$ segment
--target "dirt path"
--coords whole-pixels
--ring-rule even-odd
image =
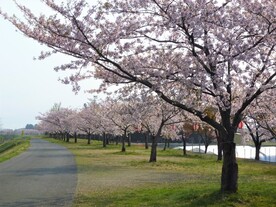
[[[71,206],[77,183],[77,170],[74,157],[67,149],[61,146],[53,144],[41,139],[32,139],[30,149],[19,156],[10,160],[0,164],[0,207],[30,207],[49,206],[53,207],[58,206]]]

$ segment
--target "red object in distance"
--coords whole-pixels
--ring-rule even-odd
[[[241,129],[242,129],[244,124],[243,124],[242,120],[238,125],[238,128]]]

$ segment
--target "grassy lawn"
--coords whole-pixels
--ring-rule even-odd
[[[25,139],[19,138],[14,139],[8,140],[8,141],[1,144],[0,145],[0,163],[12,158],[13,157],[18,155],[28,149],[30,145],[30,139],[28,138],[23,138]]]
[[[120,153],[120,146],[110,145],[105,149],[102,148],[102,144],[94,141],[89,147],[85,141],[79,140],[78,144],[64,142],[55,140],[54,142],[61,143],[68,148],[75,154],[78,167],[78,183],[74,205],[75,207],[84,206],[95,206],[99,207],[106,206],[112,206],[116,207],[127,206],[159,206],[181,206],[185,207],[212,206],[222,207],[237,206],[259,207],[276,206],[276,165],[246,160],[238,160],[239,164],[239,189],[238,193],[230,195],[220,193],[220,176],[222,163],[216,161],[216,157],[211,155],[189,154],[185,157],[182,156],[182,151],[170,149],[165,151],[160,149],[158,152],[157,163],[148,163],[150,150],[146,150],[141,146],[134,146],[128,147],[126,153]]]

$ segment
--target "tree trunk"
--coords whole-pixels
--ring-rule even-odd
[[[152,136],[152,142],[151,151],[150,158],[149,162],[156,162],[157,160],[157,136]]]
[[[106,145],[109,145],[110,143],[110,135],[108,133],[106,136]]]
[[[116,141],[116,145],[118,145],[119,141],[119,138],[121,137],[117,136],[115,137]]]
[[[209,144],[205,144],[205,149],[204,153],[207,154],[207,152]]]
[[[202,136],[203,139],[205,148],[204,153],[207,154],[208,147],[210,143],[210,139],[208,137],[206,131],[203,138]]]
[[[168,139],[163,140],[166,142],[164,142],[164,146],[163,150],[165,151],[167,147],[168,141]]]
[[[106,135],[107,134],[103,133],[103,147],[105,148],[107,144],[106,141]]]
[[[144,134],[145,142],[145,149],[148,149],[148,133],[146,133]]]
[[[88,143],[86,143],[90,145],[91,143],[91,133],[88,133]]]
[[[183,132],[181,135],[183,146],[183,155],[185,156],[187,154],[186,151],[186,142]]]
[[[162,131],[163,125],[164,127],[164,123],[163,120],[159,127],[158,132],[157,131],[156,135],[150,135],[152,136],[152,140],[151,153],[149,162],[156,162],[157,160],[157,149],[158,139],[160,138]]]
[[[128,145],[130,148],[131,144],[131,134],[128,134]]]
[[[221,161],[223,156],[222,155],[223,148],[222,143],[222,139],[220,133],[217,131],[215,131],[217,138],[217,142],[218,152],[217,161]]]
[[[124,134],[122,138],[122,147],[121,152],[125,152],[126,150],[125,143],[125,139],[127,135],[127,133],[125,129]]]
[[[77,134],[78,133],[74,132],[74,142],[77,143]]]
[[[223,163],[221,179],[221,190],[222,192],[233,193],[237,192],[238,171],[238,166],[236,160],[236,155],[235,150],[236,144],[232,142],[228,141],[223,144]]]
[[[70,135],[67,131],[66,133],[66,142],[69,142],[70,136]]]
[[[259,157],[261,146],[260,142],[259,144],[255,144],[256,151],[255,156],[255,160],[260,160],[260,155]]]

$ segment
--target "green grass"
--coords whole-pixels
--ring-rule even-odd
[[[6,142],[8,143],[4,143],[0,145],[0,153],[2,153],[7,150],[15,146],[17,143],[13,142]]]
[[[220,178],[222,163],[216,161],[216,156],[199,154],[189,154],[183,158],[181,150],[158,150],[157,163],[148,163],[150,150],[146,150],[140,146],[134,146],[128,147],[125,153],[120,152],[120,146],[110,145],[105,149],[102,148],[102,143],[94,141],[89,147],[84,140],[79,140],[79,144],[69,143],[65,143],[60,141],[54,140],[57,143],[62,144],[67,147],[75,154],[78,167],[78,184],[75,197],[74,207],[91,206],[95,206],[99,207],[106,206],[112,207],[123,206],[146,206],[170,206],[197,207],[201,206],[226,207],[230,206],[239,207],[276,206],[276,165],[247,160],[238,160],[239,166],[239,189],[237,194],[220,194]]]
[[[28,138],[15,138],[17,139],[12,139],[0,145],[0,163],[5,161],[11,159],[11,158],[16,156],[28,149],[30,145],[30,139]]]

